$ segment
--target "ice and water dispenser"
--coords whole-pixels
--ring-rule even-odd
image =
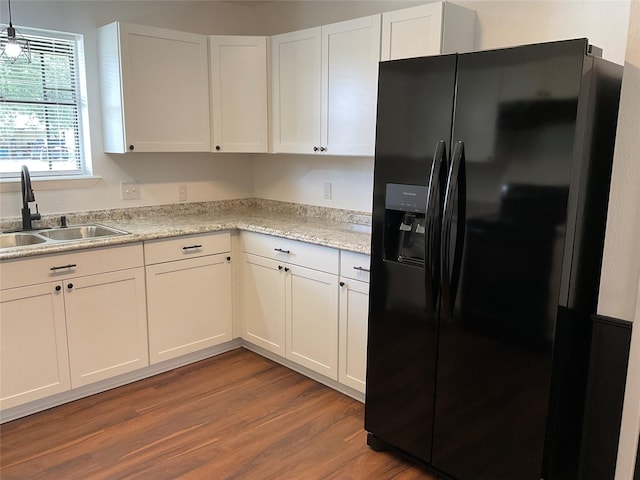
[[[390,183],[386,185],[385,212],[384,251],[385,261],[391,261],[409,265],[424,266],[425,258],[425,218],[428,188],[425,186],[421,186]]]

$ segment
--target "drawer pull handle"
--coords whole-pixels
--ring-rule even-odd
[[[290,250],[286,250],[278,248],[275,248],[274,250],[281,253],[290,254]]]
[[[368,273],[370,272],[370,269],[369,269],[362,267],[358,266],[354,266],[353,269],[356,270]]]
[[[202,248],[202,245],[198,244],[194,245],[188,246],[183,247],[183,250],[187,250],[194,249]]]
[[[50,268],[51,271],[55,271],[63,269],[67,269],[74,268],[78,265],[74,264],[66,264],[68,265],[59,266],[55,266]]]

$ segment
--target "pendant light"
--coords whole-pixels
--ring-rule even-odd
[[[11,7],[10,0],[8,0],[9,26],[0,32],[0,60],[9,62],[13,64],[21,58],[21,57],[25,59],[27,63],[31,63],[31,55],[30,44],[28,40],[14,28],[12,24]]]

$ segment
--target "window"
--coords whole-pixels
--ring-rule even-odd
[[[18,177],[22,165],[27,165],[32,176],[63,176],[88,174],[89,159],[88,134],[84,135],[87,113],[81,35],[67,34],[19,28],[19,30],[31,43],[31,63],[21,60],[13,64],[0,60],[0,177]]]

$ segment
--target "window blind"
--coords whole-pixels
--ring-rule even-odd
[[[31,63],[21,60],[13,64],[0,61],[0,173],[19,172],[22,165],[27,165],[32,173],[84,173],[81,146],[81,97],[79,90],[79,76],[77,39],[72,36],[59,38],[22,33],[31,43]]]

